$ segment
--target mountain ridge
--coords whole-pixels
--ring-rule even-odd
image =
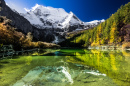
[[[25,34],[25,35],[30,32],[31,32],[34,38],[34,41],[40,41],[51,42],[55,42],[55,41],[60,42],[64,40],[65,40],[66,35],[69,31],[70,32],[77,30],[89,29],[89,28],[97,26],[97,24],[92,24],[86,25],[84,26],[82,21],[73,13],[72,12],[68,13],[63,9],[61,8],[46,7],[40,6],[40,9],[36,8],[40,5],[36,5],[38,6],[31,8],[34,9],[26,13],[26,14],[30,16],[32,13],[33,15],[31,22],[33,18],[35,25],[34,25],[27,19],[23,17],[23,14],[19,13],[16,11],[15,11],[8,6],[6,4],[4,0],[1,0],[0,6],[1,8],[0,14],[1,16],[5,16],[12,21],[11,24],[11,25],[15,27],[17,31],[19,31]],[[51,17],[48,10],[48,9],[52,10],[49,12],[52,12]],[[41,22],[41,26],[39,25],[40,23],[36,21],[37,19]],[[46,10],[40,10],[38,10],[41,9],[42,8]],[[36,15],[38,15],[39,18],[38,19]],[[56,15],[52,15],[54,12],[55,14]],[[42,11],[45,13],[43,15]],[[59,14],[59,10],[60,12],[62,14]],[[58,14],[60,16],[55,16]],[[53,17],[53,20],[50,19]],[[49,15],[49,20],[48,18]],[[98,25],[100,22],[99,20],[99,22]],[[57,40],[58,38],[58,41]]]
[[[54,36],[55,34],[52,29],[50,33],[50,29],[49,31],[45,30],[40,30],[37,28],[31,25],[29,21],[22,16],[17,12],[14,12],[11,8],[7,6],[4,0],[1,0],[0,5],[1,10],[0,11],[0,16],[4,16],[12,21],[11,24],[12,26],[16,28],[16,30],[21,32],[25,34],[25,35],[30,32],[31,32],[34,38],[34,41],[43,41],[50,42],[54,40]]]
[[[30,23],[38,28],[43,29],[47,28],[51,29],[49,28],[54,28],[65,29],[71,27],[69,26],[74,26],[77,27],[73,30],[78,29],[84,29],[85,26],[90,25],[95,25],[95,26],[100,23],[103,22],[105,22],[100,20],[98,21],[98,20],[93,22],[84,22],[82,21],[72,12],[67,13],[63,8],[58,8],[48,7],[41,5],[36,4],[33,8],[32,6],[32,9],[26,9],[26,8],[24,9],[28,12],[26,13],[22,13],[21,15],[29,21],[30,21]],[[97,22],[97,23],[94,23],[96,22]],[[85,24],[86,23],[88,24]],[[82,27],[79,27],[80,26]]]
[[[57,28],[62,29],[67,27],[67,24],[68,26],[70,21],[72,26],[73,23],[77,23],[74,25],[79,24],[81,24],[80,18],[79,20],[72,12],[68,13],[64,10],[65,9],[59,8],[47,7],[40,5],[36,4],[36,6],[35,6],[30,10],[26,11],[28,12],[24,14],[20,14],[29,21],[30,21],[31,24],[35,26],[37,25],[38,26],[43,29],[48,28]],[[72,17],[74,16],[75,18]]]

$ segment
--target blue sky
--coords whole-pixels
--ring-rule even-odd
[[[97,20],[106,19],[110,17],[110,15],[116,12],[120,6],[125,4],[129,2],[130,2],[130,0],[5,0],[8,5],[19,12],[25,12],[24,8],[32,9],[30,8],[36,5],[35,4],[43,5],[46,6],[50,6],[56,8],[61,8],[65,9],[65,11],[69,12],[71,11],[79,18],[83,21],[88,22],[93,20]]]

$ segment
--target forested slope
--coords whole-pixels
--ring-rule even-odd
[[[120,9],[118,9],[116,13],[112,14],[110,18],[109,18],[104,22],[98,25],[97,27],[84,31],[84,33],[80,33],[68,39],[64,42],[63,42],[59,44],[63,46],[66,47],[64,46],[75,47],[87,47],[91,45],[91,46],[106,45],[106,44],[113,45],[118,45],[116,44],[122,45],[123,43],[127,43],[127,45],[130,41],[130,2],[124,6],[121,6]]]
[[[9,44],[13,45],[13,46],[15,50],[19,50],[23,48],[23,49],[38,48],[48,48],[59,47],[58,45],[50,43],[42,42],[41,41],[35,42],[32,41],[33,37],[30,32],[26,35],[21,32],[18,32],[16,28],[14,28],[11,24],[11,20],[7,19],[6,17],[0,16],[0,44],[5,45],[11,45]]]

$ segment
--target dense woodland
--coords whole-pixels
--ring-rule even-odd
[[[120,45],[125,44],[125,46],[130,46],[129,44],[130,40],[130,2],[124,6],[122,6],[118,9],[116,13],[112,14],[111,17],[104,22],[98,25],[97,27],[90,29],[87,30],[82,33],[79,33],[71,37],[64,42],[60,43],[63,46],[74,47],[78,46],[76,47],[87,47],[91,45],[91,46],[106,45],[106,44],[113,45],[118,45],[116,44]]]

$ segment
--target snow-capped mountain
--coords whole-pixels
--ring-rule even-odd
[[[84,29],[87,29],[95,27],[106,20],[103,19],[101,20],[96,20],[88,22],[84,22]]]
[[[105,21],[104,19],[100,20],[96,20],[88,22],[85,22],[84,25],[97,25]]]
[[[32,7],[32,9],[28,10],[29,9],[24,9],[28,12],[23,14],[19,13],[13,9],[6,5],[5,1],[3,0],[1,0],[0,7],[1,8],[0,14],[1,16],[5,16],[12,21],[11,25],[16,27],[18,32],[19,31],[22,32],[26,34],[29,32],[31,32],[33,35],[35,41],[42,41],[49,42],[58,43],[64,40],[65,40],[66,34],[68,32],[73,32],[71,31],[86,29],[87,26],[87,29],[92,27],[96,24],[93,23],[89,24],[91,23],[87,24],[86,22],[83,22],[71,12],[69,13],[67,13],[64,9],[60,8],[47,7],[40,5],[37,4],[36,6]],[[93,25],[91,24],[95,24]]]
[[[30,23],[40,29],[57,28],[62,29],[67,28],[71,26],[79,25],[83,24],[83,22],[71,12],[69,13],[67,13],[64,9],[60,8],[47,7],[40,5],[36,4],[36,6],[29,10],[26,9],[27,13],[23,14],[20,14],[29,21],[30,21]]]

